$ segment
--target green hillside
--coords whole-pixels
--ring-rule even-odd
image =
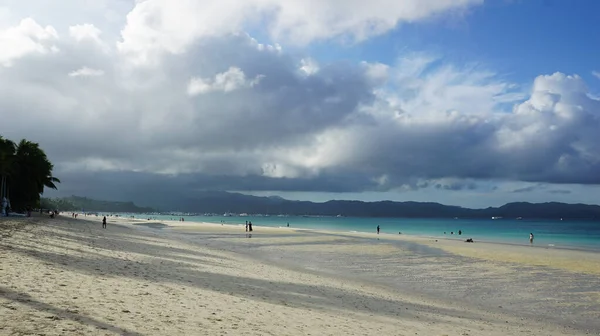
[[[156,212],[154,209],[147,207],[141,207],[136,205],[132,202],[126,202],[108,201],[96,200],[84,197],[70,196],[71,197],[55,198],[42,198],[40,202],[42,208],[47,209],[57,209],[60,211],[77,211],[96,212],[100,211],[107,212],[119,212],[142,213]]]

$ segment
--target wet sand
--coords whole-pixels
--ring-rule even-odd
[[[99,218],[0,219],[0,334],[91,335],[459,335],[580,335],[599,330],[590,317],[580,317],[568,326],[559,320],[571,311],[586,310],[590,316],[599,312],[593,300],[598,300],[598,280],[591,282],[579,273],[561,270],[561,281],[581,290],[578,294],[561,301],[547,300],[546,305],[562,310],[560,314],[544,316],[519,314],[519,305],[527,306],[513,294],[524,273],[522,264],[456,255],[426,244],[392,239],[378,241],[373,237],[350,236],[321,232],[256,227],[251,238],[239,226],[197,225],[174,229],[159,225],[139,226],[140,222],[109,218],[108,230],[102,230]],[[553,286],[545,276],[558,270],[528,264],[528,273],[540,278],[540,282],[530,282],[528,286],[548,290]],[[482,292],[498,286],[505,294],[496,297],[492,294],[481,297]],[[466,291],[477,300],[466,300],[455,297]],[[439,294],[447,289],[442,284],[454,284],[454,293]],[[587,281],[587,287],[578,286],[580,281]]]
[[[600,251],[578,250],[570,248],[560,248],[541,245],[512,244],[485,242],[466,243],[467,235],[460,238],[448,238],[444,239],[403,235],[356,233],[343,233],[344,236],[363,238],[378,238],[386,240],[417,243],[433,247],[458,255],[483,260],[534,266],[541,266],[575,272],[600,275]],[[328,232],[333,235],[341,233]]]

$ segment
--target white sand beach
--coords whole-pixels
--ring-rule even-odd
[[[130,220],[110,218],[107,230],[102,229],[98,218],[72,218],[60,215],[57,219],[39,218],[0,219],[0,335],[433,335],[583,335],[595,331],[527,319],[510,312],[487,311],[455,301],[439,300],[412,292],[403,292],[378,283],[317,272],[296,266],[287,268],[284,260],[272,263],[251,257],[251,253],[240,253],[217,247],[237,243],[240,249],[256,247],[261,252],[289,249],[290,254],[307,250],[324,255],[333,252],[351,256],[360,251],[378,259],[403,250],[390,244],[371,245],[362,241],[352,245],[333,245],[332,241],[348,240],[324,234],[305,235],[290,229],[261,229],[250,239],[219,237],[210,243],[200,235],[195,240],[177,239],[178,235],[190,230],[202,234],[231,234],[241,228],[224,225],[198,225],[168,232],[134,226]],[[442,249],[466,255],[481,253],[461,249],[449,242]],[[587,264],[582,270],[596,270]],[[262,239],[271,245],[259,246]],[[570,259],[573,255],[566,253],[563,258]],[[491,263],[496,259],[484,255]],[[489,264],[500,269],[502,265]]]

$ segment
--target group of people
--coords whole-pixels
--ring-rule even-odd
[[[246,221],[246,227],[245,225],[246,231],[247,232],[252,232],[253,230],[252,226],[252,222],[250,221]]]

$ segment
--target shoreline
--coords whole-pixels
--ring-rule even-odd
[[[427,239],[450,240],[463,241],[469,238],[475,239],[475,243],[497,244],[515,246],[524,246],[536,248],[569,250],[596,253],[600,253],[600,243],[596,246],[571,244],[559,242],[560,243],[549,243],[540,245],[539,243],[531,245],[527,242],[527,238],[522,239],[523,243],[509,241],[509,238],[488,239],[488,237],[480,239],[476,234],[475,238],[466,234],[459,237],[457,234],[453,235],[436,235],[424,234],[404,233],[397,235],[395,233],[381,232],[379,236],[388,235],[392,237],[401,236],[417,237]],[[375,234],[375,232],[343,229],[319,228],[302,228],[281,226],[259,225],[254,224],[253,227],[265,229],[269,228],[290,229],[306,231],[325,232],[329,232],[337,234]],[[149,220],[168,223],[168,225],[177,227],[197,224],[208,224],[229,225],[233,227],[244,226],[243,222],[239,224],[231,223],[225,223],[206,221],[195,221],[193,220],[182,222],[157,218]],[[118,217],[119,218],[143,222],[147,222],[147,219],[136,218]],[[242,217],[230,217],[233,218],[244,218]]]
[[[284,234],[297,235],[303,233],[309,233],[317,235],[329,235],[333,237],[349,237],[370,240],[376,240],[380,242],[408,242],[426,246],[459,256],[494,262],[499,262],[509,264],[534,266],[587,274],[600,275],[600,251],[596,250],[579,249],[564,247],[553,247],[477,241],[473,243],[467,243],[462,240],[445,237],[434,237],[403,234],[399,235],[384,233],[353,232],[280,227],[262,226],[254,226],[258,231],[253,231],[252,235],[256,238],[266,234]],[[239,229],[244,229],[244,224],[236,224],[197,222],[161,221],[166,225],[167,230],[180,233],[209,232],[221,232],[225,230],[228,234],[239,235],[244,235],[249,233]],[[145,220],[141,220],[136,226],[143,226]]]
[[[546,301],[533,303],[523,298],[544,298],[543,293],[552,293],[546,282],[532,282],[527,274],[517,273],[496,262],[466,262],[462,258],[430,251],[408,241],[390,242],[357,236],[344,238],[337,234],[258,227],[250,240],[237,225],[229,226],[216,224],[200,225],[197,235],[186,235],[187,230],[155,230],[141,227],[128,220],[109,218],[107,230],[101,229],[101,217],[72,219],[60,216],[55,219],[39,218],[10,221],[16,227],[29,223],[27,227],[0,241],[0,330],[10,333],[164,335],[217,334],[282,335],[329,334],[362,335],[401,334],[438,335],[481,334],[498,336],[503,335],[583,335],[599,326],[582,316],[575,318],[576,324],[559,324],[553,319],[570,311],[577,315],[583,302],[571,297],[555,298],[570,306],[547,306]],[[537,306],[549,309],[548,316],[517,314],[521,309],[535,313]],[[589,279],[572,273],[571,287],[578,288],[580,282],[591,284]],[[523,292],[517,283],[536,284],[536,293]],[[471,283],[463,288],[451,283],[458,275]],[[484,289],[496,287],[503,295],[491,297]],[[591,313],[600,311],[587,303],[584,310]],[[405,270],[399,273],[390,272],[397,267]],[[442,296],[436,293],[445,293],[449,285],[453,290]],[[463,298],[463,290],[474,295]],[[487,287],[477,290],[478,281]],[[414,274],[405,267],[419,271]]]
[[[448,237],[437,237],[410,235],[406,234],[398,235],[383,233],[352,232],[308,229],[299,229],[283,227],[278,228],[267,226],[254,226],[258,231],[253,231],[252,235],[259,237],[263,234],[273,234],[280,233],[293,234],[308,233],[322,235],[330,235],[334,237],[348,237],[379,241],[380,242],[409,242],[424,245],[442,250],[446,252],[465,257],[491,261],[547,267],[569,271],[600,275],[600,251],[562,247],[553,247],[492,242],[477,241],[473,243],[467,243],[463,240],[455,239]],[[167,229],[176,232],[189,233],[206,231],[219,232],[225,230],[231,234],[243,235],[249,233],[239,229],[245,229],[243,224],[238,225],[221,223],[197,222],[162,221]],[[144,226],[144,223],[137,223],[136,225]]]
[[[277,227],[273,226],[253,225],[253,227],[270,232],[273,230],[289,230],[289,232],[311,232],[323,234],[341,235],[345,235],[368,238],[379,238],[390,240],[408,240],[413,239],[446,241],[466,243],[465,241],[469,236],[465,235],[461,238],[455,238],[447,236],[437,236],[406,234],[393,234],[383,232],[379,234],[373,232],[319,229],[307,228],[300,228],[280,226]],[[234,229],[244,228],[244,224],[219,223],[211,222],[197,222],[193,221],[183,222],[155,219],[157,220],[129,219],[125,219],[138,222],[134,225],[145,226],[145,222],[158,222],[165,225],[165,228],[169,228],[179,230],[194,230],[195,226],[225,227],[239,234],[248,232],[233,230]],[[600,254],[600,248],[594,248],[566,245],[545,245],[521,243],[515,243],[503,241],[483,240],[475,240],[473,244],[482,244],[506,246],[530,248],[534,249],[555,250],[559,250]],[[257,230],[252,232],[257,235]]]

